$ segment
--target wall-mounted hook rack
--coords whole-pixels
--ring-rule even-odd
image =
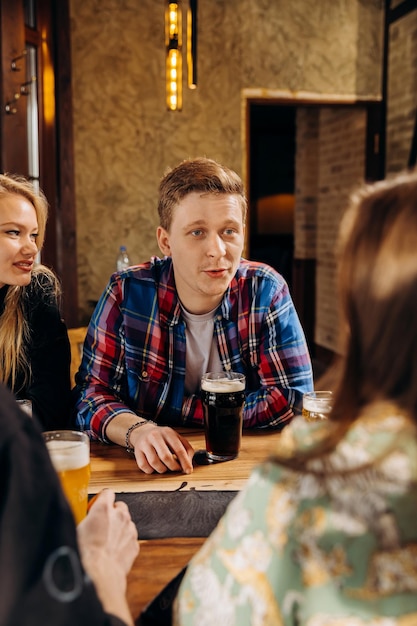
[[[16,103],[20,97],[20,93],[15,93],[13,97],[14,98],[5,103],[5,110],[6,114],[16,114],[17,110]]]
[[[30,87],[35,81],[36,83],[36,76],[32,76],[31,79],[25,82],[20,85],[20,94],[24,96],[28,96],[30,93]]]
[[[23,50],[21,54],[11,60],[11,70],[14,71],[20,71],[21,69],[17,64],[18,61],[26,57],[27,53],[27,49]]]

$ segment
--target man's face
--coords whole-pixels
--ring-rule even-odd
[[[242,208],[237,196],[225,194],[204,194],[193,192],[184,197],[174,209],[171,226],[169,232],[160,226],[157,230],[158,244],[163,254],[172,258],[177,291],[183,305],[190,313],[201,314],[210,311],[219,304],[237,269],[242,254],[244,242],[244,229]]]

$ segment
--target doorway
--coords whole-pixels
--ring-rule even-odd
[[[250,190],[250,220],[249,253],[251,259],[269,264],[282,274],[291,289],[292,283],[294,244],[295,165],[296,129],[295,125],[296,107],[266,102],[265,104],[252,103],[249,108],[250,140],[249,144],[250,156],[249,186]]]
[[[245,90],[246,126],[244,176],[247,190],[249,210],[247,236],[247,255],[250,259],[267,263],[276,269],[286,279],[312,355],[328,362],[338,347],[338,310],[335,285],[336,268],[335,247],[341,217],[347,205],[350,194],[364,180],[371,181],[379,178],[383,156],[380,152],[381,102],[342,96],[329,96],[318,94],[296,97],[292,93],[261,90]]]

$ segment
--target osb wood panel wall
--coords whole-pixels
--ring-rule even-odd
[[[382,0],[298,0],[292,3],[285,0],[199,0],[198,87],[194,92],[185,87],[182,113],[170,113],[165,110],[164,0],[70,0],[72,54],[78,261],[80,322],[88,321],[91,311],[90,301],[98,298],[114,268],[118,245],[127,245],[133,263],[142,261],[159,252],[155,243],[157,187],[163,173],[184,158],[205,155],[222,161],[242,174],[244,147],[242,142],[241,95],[244,88],[283,89],[321,93],[378,95],[380,91]]]

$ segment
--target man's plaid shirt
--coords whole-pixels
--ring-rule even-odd
[[[127,411],[168,426],[201,424],[204,420],[200,395],[186,396],[184,391],[185,369],[185,326],[176,290],[171,259],[153,257],[150,262],[132,267],[112,276],[96,307],[88,329],[81,366],[76,378],[77,424],[93,436],[106,441],[105,431],[110,420],[118,414]],[[264,427],[280,429],[292,419],[294,410],[301,408],[302,394],[313,389],[311,362],[303,332],[285,281],[275,270],[264,264],[242,260],[237,271],[214,316],[214,328],[220,358],[224,369],[246,374],[246,397],[243,415],[243,428]]]

